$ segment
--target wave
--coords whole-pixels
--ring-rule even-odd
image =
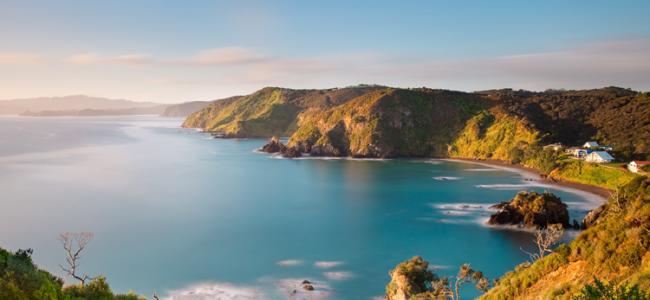
[[[484,172],[497,171],[500,169],[490,168],[471,168],[467,169],[463,169],[463,171],[478,172]]]
[[[314,265],[316,268],[327,269],[339,266],[343,264],[343,262],[341,261],[318,261],[314,263]]]
[[[214,283],[202,283],[194,285],[181,289],[168,291],[166,297],[162,298],[166,300],[206,300],[211,299],[234,300],[253,300],[268,299],[261,289],[255,287],[234,285],[234,284],[222,282],[218,282]]]
[[[499,190],[520,190],[524,188],[533,187],[538,187],[542,185],[524,183],[522,184],[487,184],[477,185],[474,187],[481,188]]]
[[[290,267],[299,265],[303,264],[303,262],[302,260],[294,259],[288,259],[286,260],[277,261],[276,264],[277,265],[283,267]]]
[[[443,204],[431,204],[432,207],[439,210],[448,211],[488,211],[491,204],[469,203],[447,203]]]
[[[435,180],[442,181],[453,180],[457,180],[461,179],[461,177],[447,176],[437,176],[435,177],[431,177]]]
[[[314,289],[310,291],[304,289],[303,286],[304,279],[290,278],[282,279],[275,282],[275,286],[282,295],[288,299],[308,299],[317,300],[326,299],[330,298],[332,291],[330,287],[326,284],[322,282],[308,279],[309,283]]]
[[[323,275],[326,278],[330,280],[334,280],[338,281],[347,280],[353,277],[352,273],[351,272],[343,271],[334,271],[330,272],[324,272]]]

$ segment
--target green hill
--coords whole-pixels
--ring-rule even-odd
[[[338,105],[364,93],[371,91],[378,88],[371,85],[338,89],[316,90],[297,90],[268,87],[246,96],[238,96],[215,101],[206,107],[188,116],[182,127],[198,128],[228,137],[258,137],[287,136],[295,131],[297,118],[299,113],[309,108],[324,108]]]
[[[531,92],[527,91],[499,90],[470,93],[427,89],[403,89],[374,86],[356,86],[338,89],[314,90],[296,90],[280,88],[265,88],[252,94],[220,100],[189,116],[182,126],[199,128],[228,137],[256,137],[291,136],[290,145],[315,155],[378,157],[427,156],[491,159],[519,162],[523,153],[544,143],[561,142],[567,145],[577,145],[593,139],[615,147],[615,157],[645,159],[650,153],[650,94],[612,87],[592,90]]]

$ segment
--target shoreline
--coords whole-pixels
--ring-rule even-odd
[[[554,186],[562,188],[575,190],[593,195],[599,198],[603,205],[611,195],[611,191],[600,187],[578,183],[563,181],[559,181],[547,178],[543,178],[541,172],[535,169],[526,167],[520,165],[512,164],[496,160],[480,160],[460,158],[449,158],[447,159],[441,159],[441,160],[476,164],[505,170],[521,174],[526,179],[530,179],[534,182],[544,185]]]

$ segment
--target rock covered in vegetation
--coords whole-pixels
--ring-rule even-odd
[[[416,295],[427,292],[429,283],[435,279],[435,274],[428,268],[429,266],[428,262],[424,260],[419,255],[398,265],[392,270],[389,273],[391,280],[386,289],[386,300],[406,300],[411,299]]]
[[[499,210],[489,218],[488,224],[495,225],[516,225],[528,228],[544,228],[549,224],[561,224],[565,228],[569,228],[569,215],[566,204],[562,203],[561,199],[551,193],[519,192],[511,201],[498,204],[491,207]]]

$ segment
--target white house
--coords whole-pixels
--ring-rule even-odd
[[[551,149],[555,151],[559,151],[563,149],[565,147],[560,143],[552,143],[554,144],[549,144],[544,146],[543,149]]]
[[[586,156],[588,151],[584,149],[576,147],[571,147],[566,150],[566,153],[578,158],[582,158]]]
[[[585,158],[586,162],[601,163],[611,162],[615,159],[610,154],[604,151],[595,151],[588,154]]]
[[[596,148],[601,146],[597,143],[598,142],[593,141],[590,141],[586,142],[583,146],[583,148]]]
[[[642,166],[646,165],[650,165],[650,161],[632,161],[627,165],[628,170],[634,173],[638,173]]]

